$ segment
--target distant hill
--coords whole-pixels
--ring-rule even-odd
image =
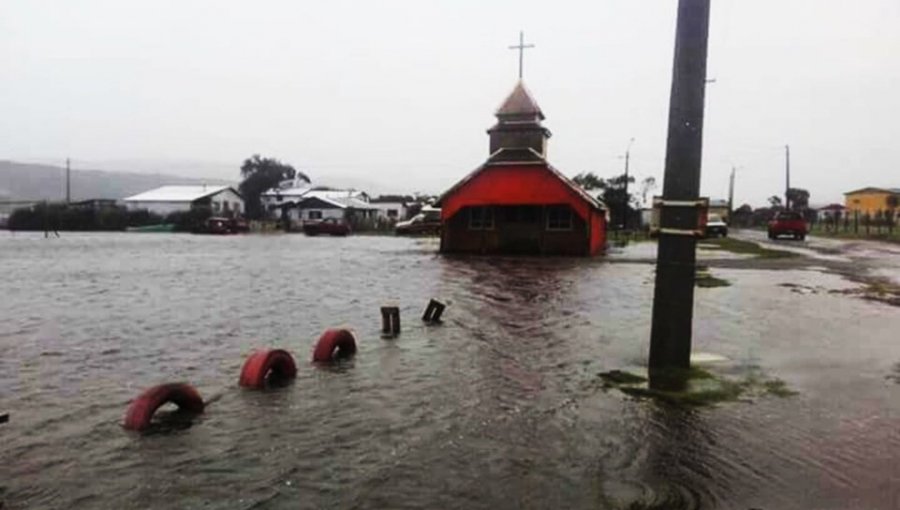
[[[96,170],[72,169],[71,174],[71,192],[72,200],[96,199],[119,199],[163,185],[170,184],[237,184],[219,179],[190,178],[161,174],[145,174]],[[61,200],[65,198],[65,167],[22,163],[6,160],[0,160],[0,200]]]

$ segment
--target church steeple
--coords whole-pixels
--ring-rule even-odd
[[[496,112],[497,122],[488,132],[490,139],[490,154],[502,149],[517,149],[530,148],[542,156],[546,157],[546,145],[551,133],[541,123],[545,118],[540,108],[522,81],[520,80],[509,95]]]

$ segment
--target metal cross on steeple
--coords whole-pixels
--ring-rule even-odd
[[[536,47],[532,44],[524,44],[524,32],[520,30],[520,37],[519,44],[514,46],[509,46],[509,49],[517,49],[519,52],[519,79],[521,80],[523,76],[523,62],[524,50],[530,48]]]

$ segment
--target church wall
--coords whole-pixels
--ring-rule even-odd
[[[572,228],[568,230],[548,230],[546,208],[552,204],[533,206],[538,212],[532,221],[511,221],[505,212],[510,206],[490,206],[494,220],[493,228],[476,230],[470,228],[470,207],[464,207],[444,222],[442,236],[442,251],[449,253],[520,254],[581,256],[591,254],[592,250],[588,223],[572,210]]]

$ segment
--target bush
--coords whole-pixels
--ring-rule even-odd
[[[212,216],[212,210],[208,207],[196,207],[186,211],[177,211],[169,214],[165,219],[165,223],[174,225],[173,231],[178,232],[199,232],[205,229],[206,220]]]
[[[140,226],[158,224],[162,222],[161,217],[145,210],[129,211],[125,207],[115,206],[94,207],[79,205],[72,205],[57,203],[41,203],[31,207],[17,209],[11,215],[8,221],[8,230],[35,231],[122,231],[131,226]]]

